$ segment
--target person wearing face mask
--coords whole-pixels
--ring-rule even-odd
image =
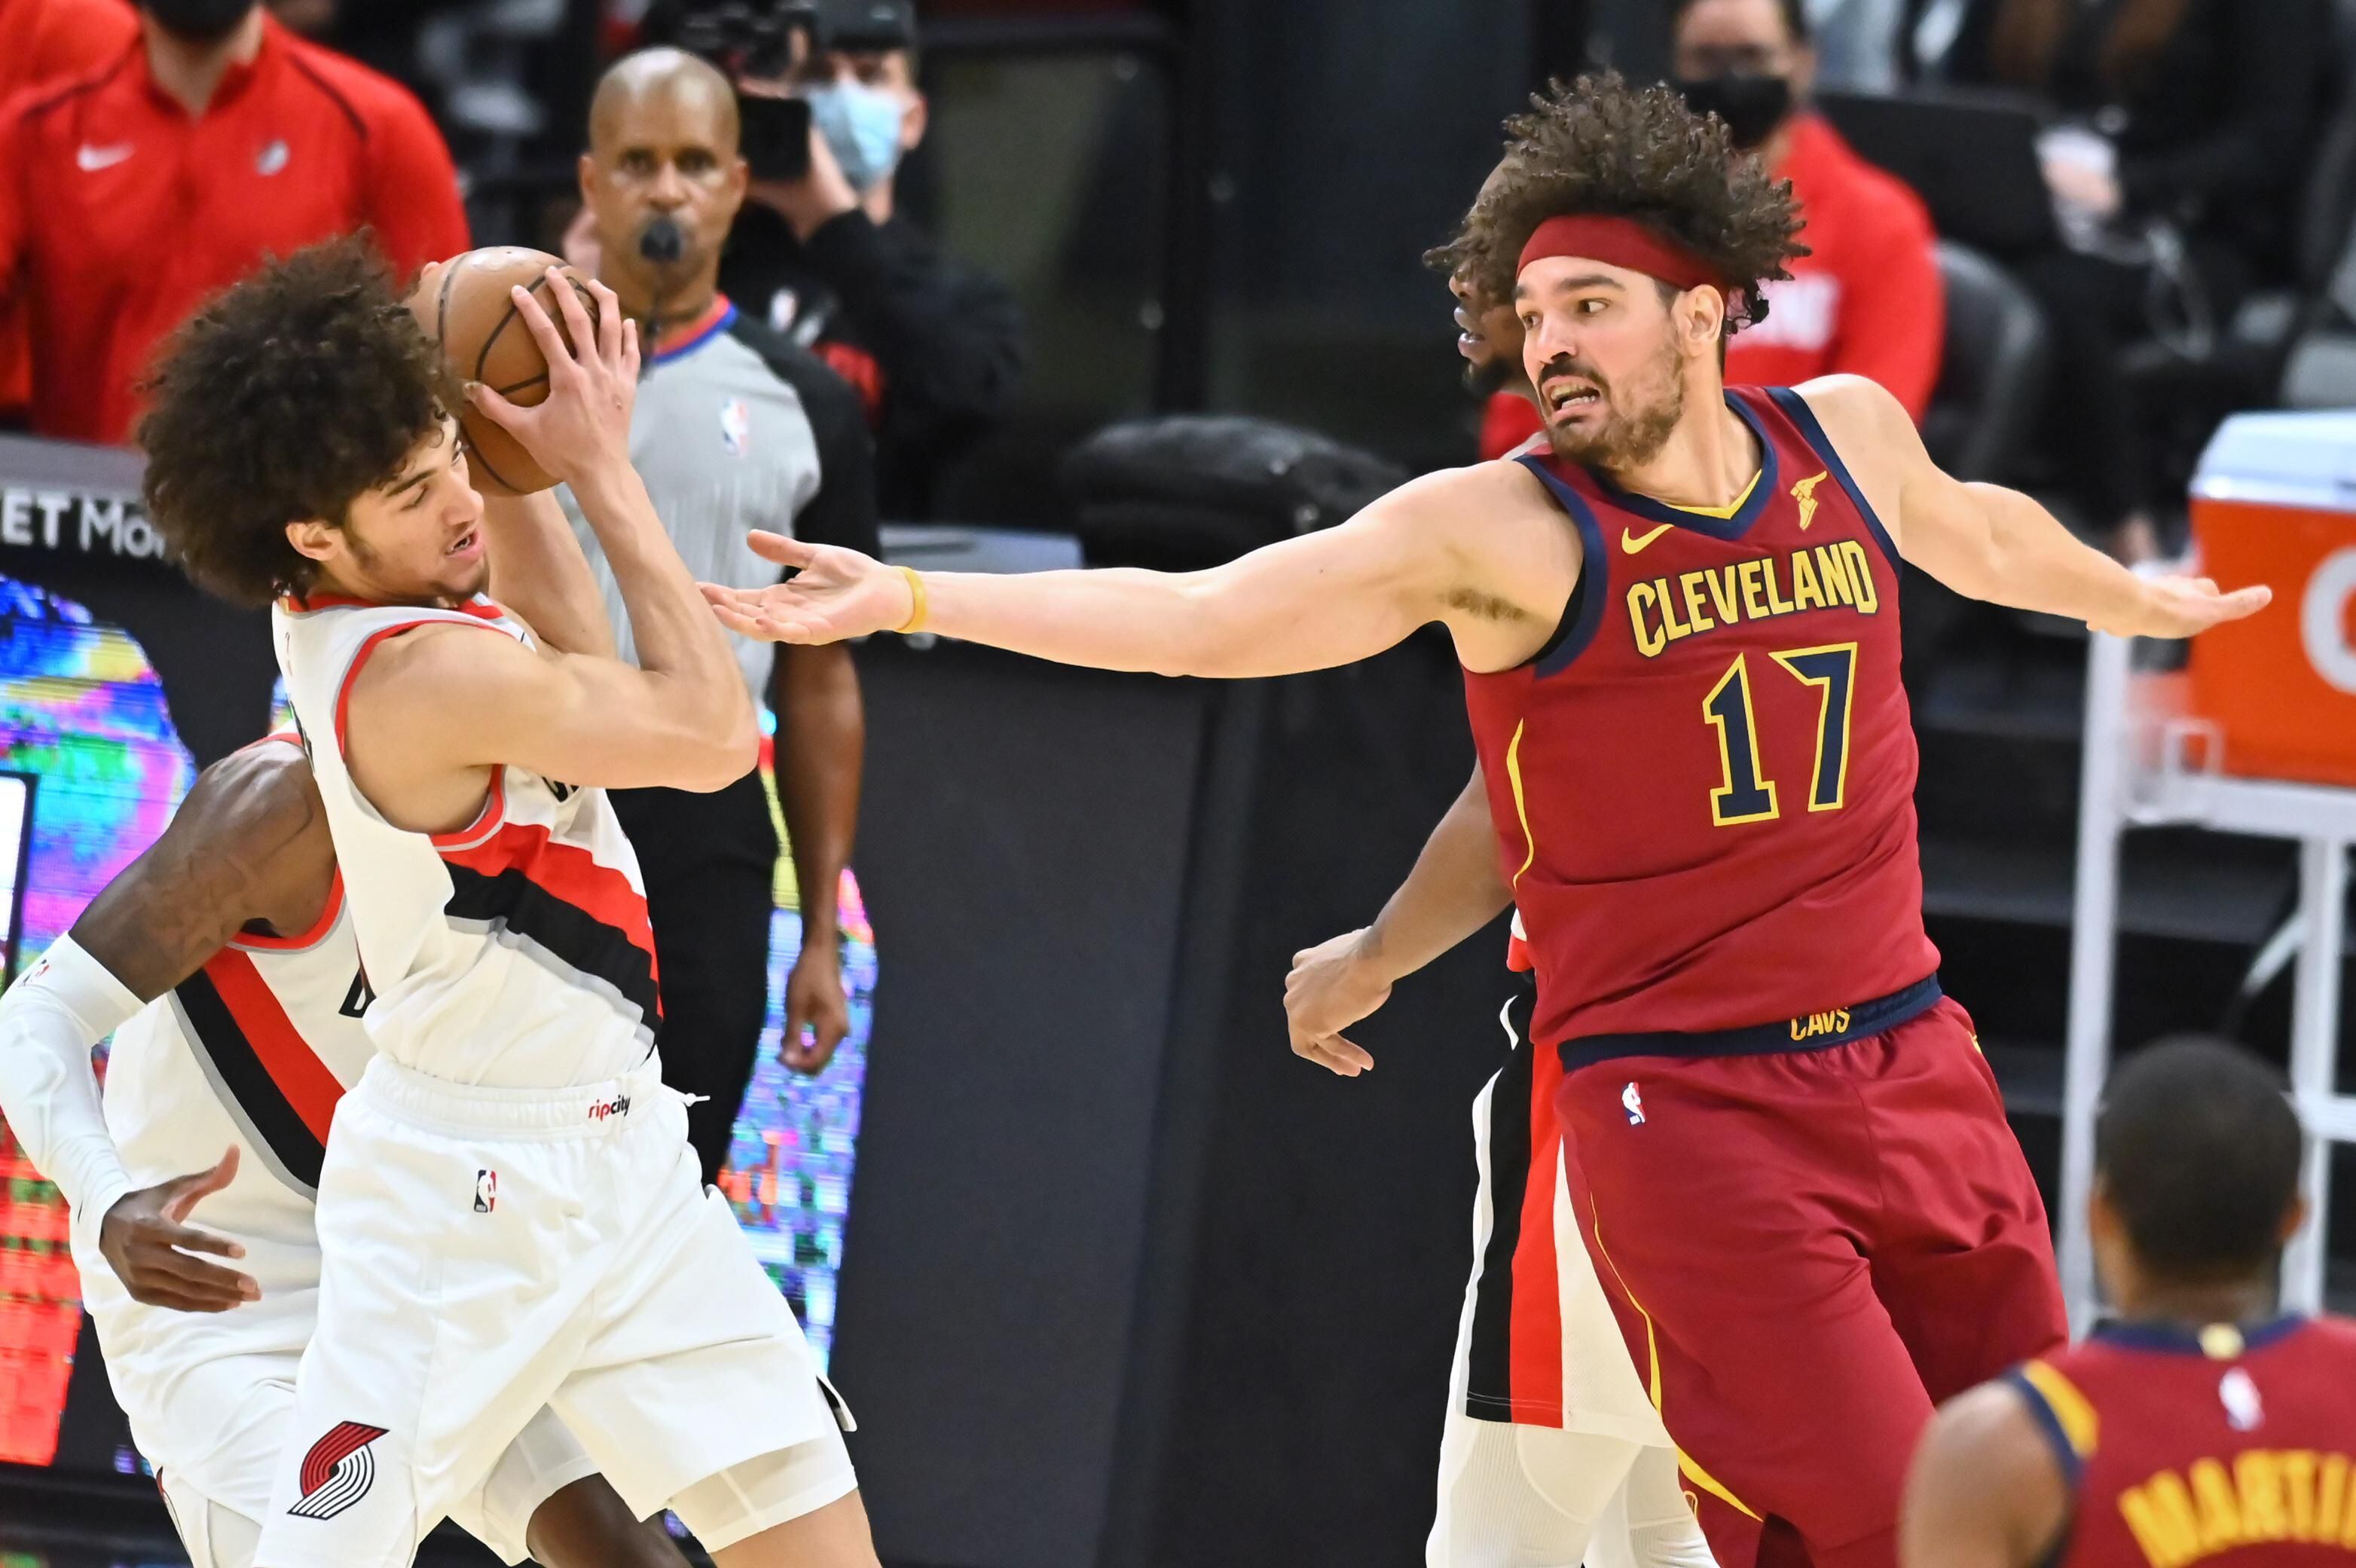
[[[824,0],[817,6],[819,44],[794,70],[792,90],[809,103],[809,171],[798,180],[753,181],[723,255],[720,283],[745,312],[819,355],[860,391],[877,440],[884,514],[900,519],[931,516],[939,473],[1000,416],[1019,381],[1025,359],[1023,325],[1013,295],[1000,281],[944,254],[897,207],[896,176],[902,160],[926,134],[929,105],[917,88],[915,8],[905,0]],[[680,12],[658,5],[644,29],[650,41],[670,41]]]
[[[631,455],[674,544],[698,579],[748,587],[774,582],[778,573],[746,545],[753,528],[873,552],[879,549],[873,447],[857,396],[826,365],[754,318],[717,288],[720,252],[747,186],[734,91],[719,70],[694,56],[659,47],[623,59],[606,71],[592,102],[590,146],[578,162],[582,195],[600,234],[597,274],[642,327],[648,370],[633,408]],[[639,853],[664,1008],[659,1040],[666,1081],[702,1100],[688,1110],[689,1134],[709,1185],[724,1164],[764,1028],[778,843],[758,771],[711,794],[657,788],[611,791],[616,813]],[[857,824],[865,718],[857,675],[847,647],[781,649],[737,639],[738,660],[755,700],[775,710],[777,790],[798,887],[802,945],[785,986],[783,1058],[798,1072],[819,1072],[851,1027],[840,966],[836,896]],[[560,491],[605,599],[621,658],[635,646],[617,577],[568,489]]]
[[[1828,374],[1856,373],[1879,383],[1920,423],[1938,378],[1944,329],[1944,300],[1928,212],[1911,188],[1861,159],[1826,122],[1805,106],[1815,67],[1804,0],[1676,0],[1672,8],[1672,66],[1676,84],[1694,109],[1723,118],[1738,147],[1753,150],[1774,177],[1789,180],[1806,224],[1799,237],[1810,251],[1790,263],[1791,277],[1766,283],[1767,317],[1728,343],[1724,377],[1730,384],[1790,385]],[[1506,394],[1492,403],[1480,449],[1484,457],[1501,456],[1541,427],[1527,400]]]
[[[156,345],[206,298],[244,277],[267,255],[284,256],[317,241],[368,229],[400,274],[468,247],[467,225],[450,155],[423,107],[403,88],[354,62],[290,35],[253,0],[141,0],[136,35],[87,74],[21,93],[0,116],[0,303],[23,310],[32,353],[29,423],[35,433],[98,444],[126,442],[140,404],[136,386]]]

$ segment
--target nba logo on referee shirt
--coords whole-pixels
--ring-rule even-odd
[[[1645,1119],[1638,1086],[1632,1080],[1624,1087],[1622,1101],[1630,1126],[1644,1125]]]
[[[385,1429],[356,1422],[344,1422],[330,1429],[305,1455],[299,1474],[301,1495],[287,1511],[294,1517],[322,1520],[336,1517],[360,1500],[373,1483],[373,1460],[368,1449],[376,1438],[385,1435]]]
[[[723,400],[720,408],[720,425],[723,447],[730,456],[743,457],[747,451],[750,436],[749,409],[741,398],[730,397]]]
[[[496,1171],[487,1169],[482,1169],[477,1172],[474,1201],[474,1211],[479,1213],[490,1213],[496,1208]]]

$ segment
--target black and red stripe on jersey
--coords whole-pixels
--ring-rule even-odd
[[[1563,1326],[1554,1219],[1561,1133],[1554,1112],[1554,1091],[1562,1071],[1556,1053],[1533,1048],[1529,1037],[1536,986],[1524,975],[1501,1017],[1514,1046],[1506,1062],[1485,1090],[1476,1128],[1489,1230],[1478,1258],[1467,1347],[1466,1414],[1477,1419],[1551,1426],[1564,1424]]]

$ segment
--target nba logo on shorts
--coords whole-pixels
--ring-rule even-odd
[[[478,1213],[488,1213],[494,1210],[496,1203],[496,1171],[482,1168],[477,1174],[475,1191],[474,1210]]]
[[[1632,1079],[1623,1090],[1622,1101],[1630,1126],[1644,1125],[1645,1118],[1638,1087]]]
[[[724,448],[731,456],[744,456],[749,445],[750,432],[749,410],[740,398],[729,397],[722,403],[720,410],[720,427]]]

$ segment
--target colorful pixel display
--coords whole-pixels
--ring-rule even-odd
[[[194,779],[195,766],[172,728],[160,682],[134,640],[73,603],[0,575],[0,820],[15,809],[28,838],[16,952],[30,959],[68,929],[94,894],[155,838]],[[784,982],[799,950],[798,894],[789,859],[781,855],[769,965],[769,1002],[759,1065],[738,1122],[722,1185],[768,1273],[797,1309],[822,1366],[831,1346],[835,1290],[851,1184],[877,957],[857,881],[846,872],[841,892],[843,974],[854,1028],[831,1064],[815,1079],[794,1074],[779,1062]],[[68,1252],[66,1208],[0,1125],[0,1461],[42,1465],[52,1462],[80,1318],[78,1282]],[[126,1453],[116,1468],[142,1467]]]

